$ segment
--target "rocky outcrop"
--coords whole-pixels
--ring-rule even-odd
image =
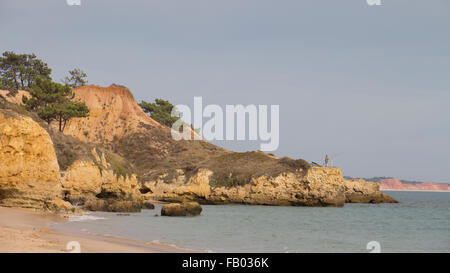
[[[368,182],[361,179],[347,180],[343,180],[345,191],[346,203],[397,203],[397,201],[391,197],[384,193],[380,192],[380,184],[376,182]]]
[[[301,206],[342,206],[346,203],[396,203],[397,201],[379,190],[379,184],[362,180],[343,180],[340,168],[328,167],[312,167],[306,173],[292,172],[282,173],[274,177],[262,176],[251,178],[250,183],[240,186],[227,187],[223,186],[211,186],[215,184],[212,171],[207,169],[200,169],[193,175],[189,177],[181,170],[177,170],[177,175],[170,180],[163,180],[167,175],[162,175],[156,180],[145,183],[143,187],[146,197],[162,201],[175,202],[195,201],[205,204],[226,204],[230,203],[260,205]]]
[[[178,175],[174,177],[169,181],[165,180],[161,176],[159,179],[145,183],[143,189],[148,191],[147,196],[156,200],[173,202],[194,201],[205,204],[225,204],[229,203],[263,205],[283,205],[306,206],[343,206],[345,199],[341,173],[340,169],[336,168],[325,168],[313,167],[307,171],[306,175],[302,173],[282,173],[273,177],[262,176],[251,178],[250,183],[240,186],[227,187],[223,186],[215,187],[213,179],[213,171],[206,169],[199,169],[192,177],[187,177],[182,170],[178,170]]]
[[[195,202],[184,202],[182,203],[174,203],[168,204],[163,206],[161,210],[161,215],[164,216],[196,216],[201,214],[202,210],[202,208],[199,203]]]
[[[80,160],[76,161],[63,173],[62,182],[65,198],[73,203],[81,205],[90,201],[86,208],[92,210],[101,210],[119,212],[125,212],[128,207],[131,213],[141,208],[143,199],[139,190],[140,184],[134,174],[127,174],[119,173],[106,158],[103,152],[100,157],[95,148],[91,152],[94,160]],[[101,201],[95,199],[106,199]],[[125,202],[133,202],[130,204]]]
[[[49,135],[39,124],[29,117],[7,109],[0,109],[0,206],[19,207],[41,209],[45,209],[45,202],[61,196],[61,184],[59,180],[59,168],[53,144]]]
[[[103,180],[100,169],[93,161],[83,160],[78,160],[73,163],[66,171],[62,173],[62,177],[61,179],[65,196],[69,200],[76,203],[79,202],[83,202],[83,200],[95,198],[101,191],[102,187]]]

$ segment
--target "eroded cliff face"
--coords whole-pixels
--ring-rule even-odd
[[[6,206],[72,212],[77,209],[61,199],[70,201],[75,205],[83,204],[87,200],[103,200],[116,209],[125,209],[129,204],[119,202],[133,202],[134,206],[139,207],[142,202],[142,197],[139,191],[140,184],[133,170],[133,166],[123,158],[96,145],[86,143],[77,139],[54,130],[36,116],[26,111],[22,108],[0,97],[0,206]]]
[[[53,144],[49,135],[41,126],[29,117],[7,109],[0,109],[0,206],[43,209],[46,202],[61,196],[61,184],[59,180],[59,168]]]
[[[89,116],[85,118],[77,118],[70,120],[66,126],[64,133],[78,138],[83,141],[101,144],[109,148],[115,139],[119,139],[133,133],[141,130],[145,126],[153,128],[162,128],[162,126],[145,114],[135,100],[132,94],[128,88],[117,85],[112,85],[108,87],[102,87],[94,85],[90,85],[74,89],[75,99],[84,102],[88,107],[90,111]]]

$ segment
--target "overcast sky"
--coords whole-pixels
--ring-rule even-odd
[[[382,0],[382,6],[369,6],[365,0],[249,0],[81,0],[81,6],[68,6],[65,0],[0,0],[0,51],[12,50],[19,53],[35,53],[53,68],[53,78],[60,81],[71,68],[78,67],[87,72],[90,83],[106,86],[115,83],[129,87],[138,101],[165,98],[176,104],[193,105],[193,96],[202,96],[205,104],[280,104],[280,145],[275,154],[321,162],[327,152],[332,158],[332,163],[342,168],[344,175],[361,177],[392,176],[404,179],[443,182],[450,182],[450,0]],[[218,142],[225,148],[241,151],[259,149],[259,142],[252,141]]]

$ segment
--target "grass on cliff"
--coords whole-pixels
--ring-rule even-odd
[[[160,164],[155,165],[152,172],[153,176],[148,178],[152,180],[163,174],[167,174],[163,179],[166,183],[170,183],[177,175],[177,169],[183,169],[187,179],[196,174],[200,168],[205,168],[210,170],[214,173],[210,178],[210,185],[213,187],[229,187],[242,186],[250,183],[251,179],[262,176],[271,177],[275,177],[282,173],[291,172],[298,172],[304,175],[312,165],[301,158],[296,160],[286,157],[279,159],[259,151],[241,153],[235,152],[218,153],[219,155],[210,155],[200,161],[196,162],[171,157],[160,162]]]
[[[241,153],[235,152],[217,157],[205,162],[198,167],[206,167],[214,172],[210,180],[211,187],[228,187],[241,186],[250,183],[251,179],[262,176],[271,177],[275,177],[284,172],[293,172],[300,171],[304,175],[311,166],[308,162],[302,159],[295,160],[290,158],[285,157],[280,159],[275,158],[259,151]]]
[[[135,173],[135,170],[131,163],[122,157],[114,153],[106,152],[106,156],[105,157],[107,161],[110,165],[111,166],[114,173],[117,177],[117,178],[121,177],[126,178],[130,176],[134,173]]]
[[[206,168],[214,172],[210,180],[211,186],[216,187],[224,186],[229,187],[248,184],[252,178],[262,176],[273,177],[285,172],[292,172],[299,171],[301,175],[306,173],[311,166],[307,161],[301,159],[295,160],[287,157],[279,159],[273,156],[259,151],[242,153],[228,151],[205,141],[192,141],[186,140],[176,141],[172,139],[169,129],[159,128],[142,124],[145,133],[134,133],[123,138],[114,140],[113,150],[131,162],[136,167],[139,176],[143,182],[153,180],[165,175],[163,179],[166,183],[170,183],[178,175],[176,170],[180,169],[184,171],[187,179],[194,174],[201,168]]]

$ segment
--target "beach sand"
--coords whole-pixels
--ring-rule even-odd
[[[186,252],[179,249],[161,244],[141,242],[127,239],[108,236],[92,235],[75,235],[59,233],[52,231],[49,227],[50,223],[67,221],[68,220],[56,214],[42,212],[38,212],[24,209],[0,207],[0,253],[67,253],[72,251],[66,248],[68,243],[72,241],[78,242],[80,246],[80,252],[85,253],[155,253]]]

